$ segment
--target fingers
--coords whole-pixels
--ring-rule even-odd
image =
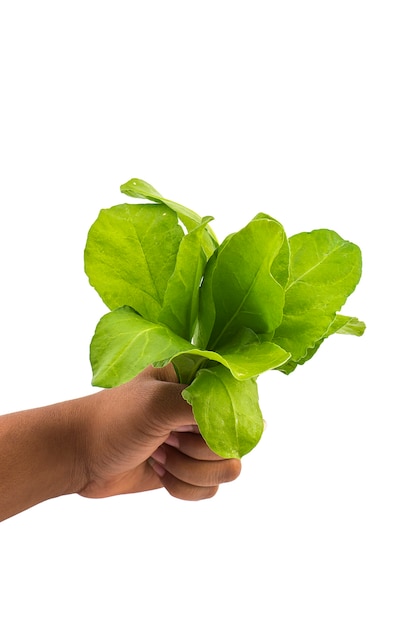
[[[172,496],[183,500],[192,501],[196,501],[210,498],[214,496],[218,490],[218,485],[210,487],[203,487],[192,485],[182,481],[166,471],[161,465],[155,463],[153,469],[158,473],[159,479],[162,485]]]
[[[223,459],[209,450],[201,436],[193,433],[181,434],[175,433],[174,438],[169,440],[176,446],[165,444],[159,447],[153,454],[150,462],[155,472],[163,485],[172,496],[186,500],[199,500],[212,497],[217,491],[220,484],[231,481],[237,478],[241,470],[241,462],[237,459]]]
[[[165,443],[175,448],[180,450],[183,454],[187,455],[195,459],[205,461],[211,461],[220,460],[222,459],[209,448],[199,433],[197,425],[196,427],[183,434],[179,431],[172,432]]]
[[[241,462],[237,459],[223,459],[210,450],[200,434],[192,412],[192,407],[185,402],[181,394],[184,386],[177,383],[176,375],[172,365],[165,368],[149,368],[141,374],[152,383],[147,387],[151,392],[149,404],[150,409],[146,414],[151,430],[165,442],[152,453],[149,463],[158,479],[172,496],[186,500],[199,500],[212,497],[217,491],[220,484],[236,479],[241,472]]]
[[[152,456],[165,470],[177,478],[187,483],[202,487],[210,487],[234,480],[239,473],[239,461],[232,459],[224,459],[201,461],[186,455],[172,447],[167,445],[159,447]]]

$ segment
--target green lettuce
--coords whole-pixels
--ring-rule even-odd
[[[360,248],[330,230],[322,229],[287,237],[282,225],[271,216],[260,212],[248,224],[219,243],[210,225],[212,217],[203,217],[179,204],[166,199],[144,180],[132,179],[120,187],[126,195],[146,202],[118,205],[101,211],[89,231],[85,249],[85,270],[90,282],[109,310],[98,323],[90,348],[94,386],[112,387],[128,381],[149,365],[160,367],[172,362],[180,382],[187,385],[182,395],[191,405],[200,431],[210,448],[223,457],[241,457],[253,449],[263,435],[263,420],[258,400],[257,378],[263,371],[274,370],[288,374],[311,358],[327,338],[335,333],[361,336],[365,329],[364,322],[338,313],[360,280],[362,264]]]

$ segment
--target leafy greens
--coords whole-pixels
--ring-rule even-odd
[[[361,278],[361,253],[358,246],[342,239],[335,231],[322,229],[287,237],[282,225],[271,216],[260,212],[242,229],[229,235],[220,245],[210,225],[212,217],[201,217],[186,207],[164,198],[144,180],[132,179],[120,187],[124,194],[147,202],[118,205],[101,211],[89,230],[85,251],[85,270],[90,282],[110,310],[98,323],[90,348],[94,386],[112,387],[128,381],[149,365],[160,367],[172,362],[180,382],[187,385],[182,395],[191,405],[201,433],[210,448],[223,457],[242,457],[260,441],[263,429],[256,379],[261,373],[272,369],[288,374],[311,358],[326,338],[335,333],[362,336],[366,326],[356,318],[338,314]]]

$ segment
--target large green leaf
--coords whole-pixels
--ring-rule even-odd
[[[160,367],[173,360],[180,382],[189,384],[193,379],[198,369],[208,362],[221,364],[231,371],[232,376],[240,380],[251,378],[269,369],[276,368],[286,362],[291,356],[274,343],[253,341],[244,345],[230,346],[222,353],[194,348],[192,344],[174,333],[171,329],[164,325],[151,322],[142,317],[129,307],[121,307],[103,316],[97,326],[96,331],[91,343],[90,355],[93,371],[93,385],[111,387],[126,382],[150,364]]]
[[[168,283],[159,317],[159,321],[167,326],[178,335],[191,341],[193,335],[198,314],[199,300],[199,289],[206,263],[207,257],[203,249],[201,241],[207,223],[212,218],[206,217],[202,223],[184,237],[181,242],[177,253],[175,269]]]
[[[101,210],[97,219],[90,229],[85,250],[85,269],[91,284],[97,291],[107,306],[112,309],[126,305],[130,306],[149,320],[157,321],[161,311],[168,282],[175,268],[178,249],[184,234],[182,229],[177,222],[177,216],[173,211],[162,205],[134,205],[125,204]]]
[[[240,458],[252,450],[261,438],[264,425],[262,416],[258,401],[258,391],[255,379],[240,381],[236,380],[227,368],[220,365],[212,368],[199,370],[192,384],[184,389],[182,395],[192,406],[193,412],[201,433],[210,448],[220,456],[228,458]]]
[[[349,295],[353,292],[361,276],[361,253],[359,247],[343,239],[333,231],[323,229],[296,235],[289,239],[290,255],[289,277],[285,291],[285,302],[282,322],[275,332],[274,341],[292,354],[292,359],[297,362],[305,357],[318,341],[322,339]]]
[[[201,305],[199,323],[198,346],[218,349],[243,328],[249,328],[258,334],[267,333],[274,330],[281,323],[283,307],[284,292],[282,287],[271,274],[271,267],[286,239],[283,228],[275,219],[266,216],[253,219],[246,227],[227,238],[208,262],[207,269],[201,289]]]
[[[151,200],[157,203],[161,203],[175,211],[189,232],[201,224],[202,218],[195,212],[180,204],[165,198],[153,187],[148,183],[140,179],[133,178],[120,186],[121,192],[131,197]],[[204,230],[202,244],[207,257],[211,256],[218,244],[216,237],[209,225],[205,222],[206,226]]]
[[[102,387],[113,387],[128,381],[150,364],[164,359],[169,360],[176,353],[186,350],[189,346],[188,342],[178,336],[165,326],[152,323],[138,315],[131,307],[122,307],[104,315],[98,323],[90,348],[90,358],[93,371],[93,384]]]

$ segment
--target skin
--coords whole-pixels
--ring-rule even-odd
[[[183,385],[178,384],[172,366],[160,369],[148,368],[131,381],[113,389],[107,389],[92,395],[48,406],[14,413],[0,417],[0,521],[51,498],[74,493],[91,498],[101,498],[121,494],[142,492],[163,487],[173,496],[185,500],[199,500],[212,497],[217,491],[220,484],[236,479],[242,469],[238,459],[221,459],[209,449],[199,433],[190,407],[181,396]]]

